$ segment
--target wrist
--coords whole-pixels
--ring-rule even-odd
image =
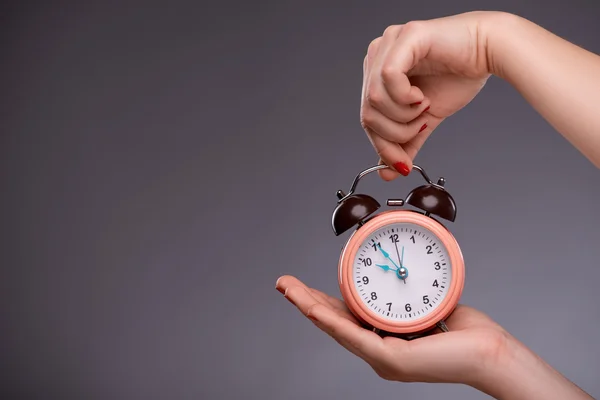
[[[593,398],[558,372],[523,344],[506,332],[503,346],[496,352],[486,357],[478,370],[478,374],[468,385],[497,399],[523,400],[536,399],[542,399],[552,400],[556,399],[589,400]]]
[[[517,15],[505,12],[487,12],[480,22],[480,33],[485,44],[488,72],[493,75],[506,79],[506,69],[505,67],[506,61],[512,55],[510,50],[512,38],[516,36],[518,37],[523,25],[523,19]]]
[[[470,381],[465,383],[468,385],[497,399],[503,399],[514,398],[506,391],[513,387],[511,380],[511,376],[515,371],[515,366],[522,362],[523,349],[521,344],[516,339],[506,332],[502,332],[502,344],[498,346],[494,351],[485,351],[481,358],[482,362],[478,366],[475,373]]]

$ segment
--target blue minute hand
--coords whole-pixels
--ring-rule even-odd
[[[389,253],[388,253],[384,250],[382,248],[380,244],[377,245],[380,251],[382,252],[383,256],[391,261],[397,269],[399,268],[397,264],[390,258]]]

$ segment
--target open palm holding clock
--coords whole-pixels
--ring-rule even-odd
[[[384,379],[408,382],[442,382],[467,384],[498,399],[592,399],[589,395],[559,373],[482,312],[458,303],[464,282],[464,261],[458,244],[448,229],[435,216],[453,222],[456,210],[442,178],[435,183],[412,161],[431,133],[444,119],[460,110],[477,95],[491,74],[508,81],[551,125],[596,166],[600,168],[600,114],[596,109],[600,101],[600,57],[560,38],[526,19],[504,12],[471,12],[453,16],[392,26],[371,43],[365,58],[361,108],[361,123],[380,159],[380,165],[359,174],[348,194],[338,191],[338,204],[332,221],[336,236],[357,225],[340,256],[338,278],[343,301],[308,286],[294,276],[281,276],[275,287],[318,327],[351,352],[364,360]],[[392,210],[373,216],[380,204],[368,196],[354,193],[358,178],[376,170],[385,181],[408,175],[415,168],[423,175],[428,184],[414,190],[403,200],[387,200],[390,206],[414,205],[424,211]]]

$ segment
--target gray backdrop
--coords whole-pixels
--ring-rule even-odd
[[[443,1],[238,1],[223,2],[11,2],[4,2],[0,14],[1,75],[1,198],[0,361],[3,398],[26,399],[421,399],[482,399],[484,395],[461,385],[407,384],[382,381],[368,366],[318,330],[273,288],[281,274],[293,274],[319,289],[337,295],[336,266],[340,248],[348,236],[335,237],[329,225],[337,188],[347,190],[355,174],[378,160],[358,122],[363,57],[369,43],[391,24],[481,9],[499,9],[521,14],[578,44],[600,54],[599,4],[594,1]],[[416,159],[433,177],[444,176],[459,208],[457,221],[450,225],[464,251],[468,272],[463,302],[485,311],[570,379],[595,396],[600,396],[599,221],[600,173],[544,121],[508,84],[493,78],[474,103],[441,125]],[[372,174],[359,188],[381,200],[403,196],[421,180],[416,174],[388,185]]]

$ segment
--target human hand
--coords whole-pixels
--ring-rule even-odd
[[[381,337],[372,331],[362,327],[347,308],[344,302],[315,289],[308,287],[296,278],[291,276],[283,276],[276,282],[276,288],[319,328],[348,350],[368,363],[379,376],[387,380],[407,382],[438,382],[463,383],[476,387],[481,384],[480,379],[487,372],[486,368],[499,362],[508,348],[511,337],[501,327],[484,314],[470,307],[459,306],[445,322],[451,331],[423,337],[409,341],[393,337]]]
[[[370,330],[364,328],[348,309],[343,301],[309,287],[293,276],[282,276],[277,280],[276,288],[319,328],[348,350],[365,361],[383,379],[404,382],[459,383],[468,385],[498,399],[524,400],[537,399],[555,399],[592,400],[591,396],[550,366],[486,315],[470,307],[459,305],[445,322],[450,331],[436,333],[408,341],[390,336],[382,337]]]
[[[444,119],[466,106],[482,89],[490,75],[488,63],[487,42],[482,23],[496,13],[483,11],[467,13],[424,21],[412,21],[402,25],[394,25],[387,28],[382,36],[372,41],[364,59],[360,117],[363,128],[380,158],[380,162],[393,168],[378,171],[384,180],[392,180],[400,174],[407,175],[412,168],[412,162],[426,140]]]

